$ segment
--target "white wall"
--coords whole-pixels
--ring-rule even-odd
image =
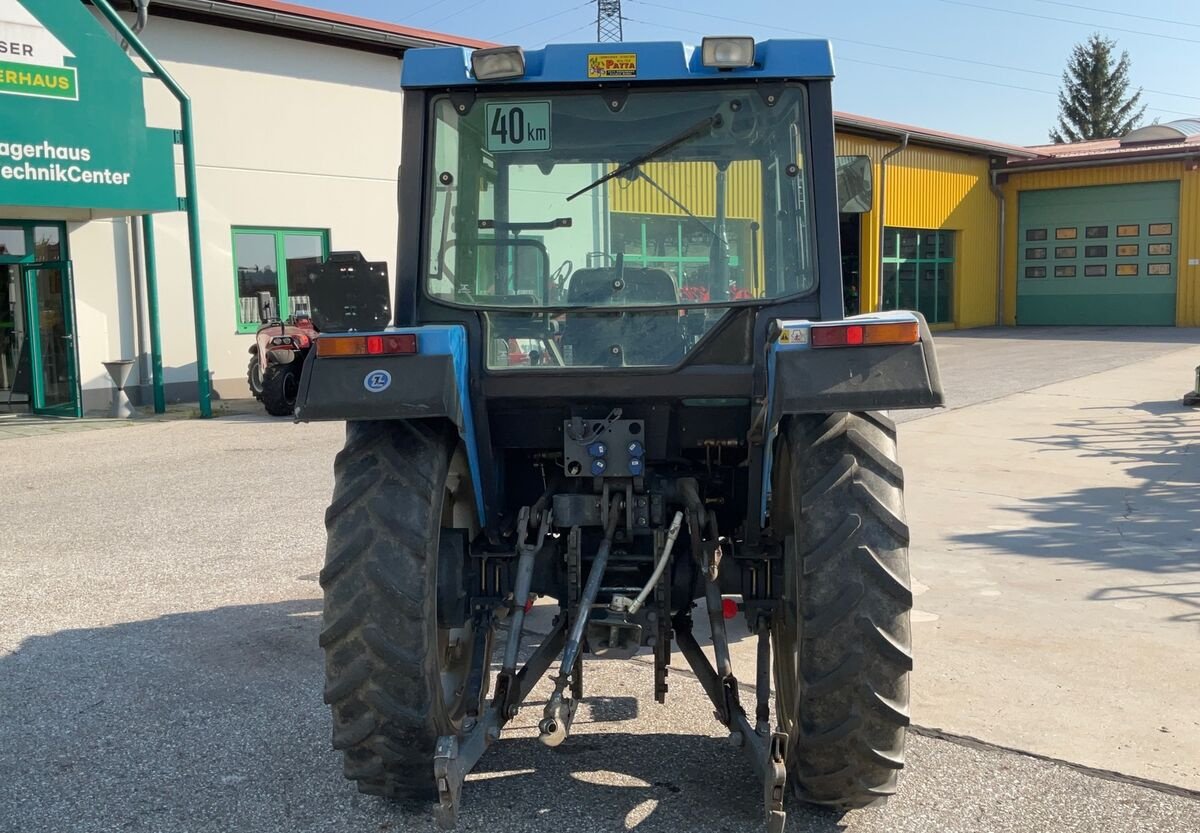
[[[236,334],[236,294],[231,235],[233,225],[330,229],[331,249],[361,250],[369,260],[385,260],[394,277],[397,227],[395,182],[400,160],[400,62],[397,58],[154,17],[142,38],[193,99],[210,367],[218,389],[225,396],[245,396],[244,373],[252,336]],[[69,246],[75,269],[81,375],[85,389],[109,387],[100,361],[134,355],[134,293],[126,220],[71,223]],[[179,212],[156,217],[165,376],[167,383],[195,382],[195,349],[185,214]],[[146,82],[148,119],[152,126],[178,128],[178,104],[156,81]],[[181,155],[177,152],[177,177],[182,184]]]

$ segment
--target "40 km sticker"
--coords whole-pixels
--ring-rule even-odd
[[[363,383],[364,388],[371,393],[378,393],[382,392],[390,387],[392,380],[391,374],[385,370],[373,370],[365,376]]]
[[[551,149],[551,101],[515,101],[486,105],[485,116],[487,129],[486,148],[489,152],[508,151],[542,151]]]

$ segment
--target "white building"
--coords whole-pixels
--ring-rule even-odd
[[[214,399],[247,397],[245,373],[257,319],[254,291],[274,284],[287,297],[288,269],[331,250],[360,250],[369,260],[385,261],[394,277],[397,229],[396,184],[400,162],[401,62],[409,47],[439,44],[483,45],[469,40],[267,0],[154,0],[142,39],[193,101],[208,354]],[[122,217],[83,208],[49,209],[13,204],[0,177],[0,401],[27,402],[27,385],[14,388],[29,308],[23,295],[26,280],[41,281],[41,304],[71,303],[59,295],[71,285],[49,266],[45,275],[22,276],[37,261],[70,261],[74,281],[74,322],[45,324],[40,339],[24,339],[27,350],[39,353],[33,372],[41,377],[48,411],[77,389],[85,411],[108,404],[112,388],[101,362],[112,359],[137,359],[129,389],[135,400],[148,401],[147,314],[134,211]],[[178,211],[155,215],[164,379],[169,400],[195,400],[197,383],[191,280],[185,213]],[[160,82],[144,80],[147,125],[179,130],[179,105]],[[13,21],[0,16],[5,32],[23,33],[19,2],[36,15],[38,0],[1,0]],[[177,194],[183,194],[182,156],[176,148]],[[77,376],[67,367],[72,341],[78,362]],[[86,93],[87,73],[79,56],[79,89]],[[132,3],[124,2],[121,14],[133,24]]]

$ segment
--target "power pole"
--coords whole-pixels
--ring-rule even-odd
[[[621,0],[597,0],[597,42],[623,42]]]

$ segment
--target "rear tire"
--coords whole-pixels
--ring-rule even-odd
[[[263,375],[263,392],[261,400],[267,413],[274,416],[289,416],[293,414],[299,387],[299,362],[293,361],[286,364],[269,364]]]
[[[902,471],[896,462],[896,433],[893,421],[877,413],[838,413],[833,415],[795,418],[788,423],[774,501],[793,532],[786,554],[784,602],[774,624],[776,691],[780,722],[789,735],[788,771],[793,793],[802,800],[846,810],[881,803],[894,792],[903,763],[909,699],[908,674],[912,667],[909,615],[912,606],[907,549],[909,534],[904,520]]]
[[[261,402],[263,398],[263,374],[261,364],[257,352],[250,357],[247,372],[247,384],[254,398]]]
[[[471,628],[439,627],[437,605],[439,534],[446,497],[447,471],[455,445],[437,421],[348,422],[345,448],[336,456],[334,497],[325,517],[328,536],[326,564],[319,576],[324,592],[324,628],[320,637],[326,664],[325,702],[332,707],[334,748],[344,752],[344,776],[358,782],[359,791],[409,801],[437,801],[433,772],[433,754],[437,737],[457,732],[467,708],[461,693],[470,665],[474,639]],[[450,649],[454,637],[459,637],[459,651]]]

